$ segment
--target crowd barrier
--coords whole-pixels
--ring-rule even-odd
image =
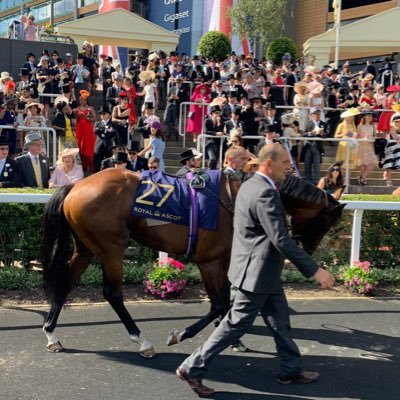
[[[46,132],[45,145],[46,151],[46,155],[50,157],[50,132],[52,135],[52,145],[51,143],[52,151],[52,166],[56,166],[57,156],[57,134],[54,128],[50,127],[36,127],[20,126],[0,125],[0,129],[11,129],[21,131],[19,130],[26,131],[31,131],[35,132],[39,131],[42,132]]]
[[[360,252],[362,219],[364,210],[389,211],[400,211],[400,202],[380,202],[370,201],[366,202],[362,201],[339,201],[343,204],[346,204],[345,210],[354,210],[353,221],[351,247],[349,265],[352,265],[354,261],[359,261]],[[0,193],[0,203],[46,203],[50,198],[52,194],[50,193],[37,194],[27,193]]]
[[[283,137],[273,139],[287,144],[287,142],[292,140],[301,142],[310,141],[320,141],[325,143],[330,142],[346,142],[346,157],[344,161],[344,171],[345,193],[348,193],[350,182],[351,173],[349,161],[352,147],[354,147],[356,143],[363,142],[375,142],[371,139],[338,138],[329,138],[307,137],[295,137],[291,138]],[[217,136],[205,134],[201,134],[198,138],[197,145],[197,150],[206,155],[205,149],[206,147],[205,143],[207,138],[220,140],[219,151],[219,158],[220,162],[219,169],[223,170],[223,152],[224,142],[230,138],[226,135],[222,136]],[[264,137],[259,135],[246,135],[241,137],[244,139],[255,139],[260,141],[264,140]],[[203,167],[205,167],[205,157],[203,157]]]

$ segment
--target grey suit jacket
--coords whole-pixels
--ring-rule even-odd
[[[234,220],[234,234],[232,247],[231,260],[228,276],[233,286],[254,293],[272,293],[281,291],[281,275],[285,258],[289,259],[300,271],[306,277],[313,276],[319,267],[313,259],[295,243],[288,233],[285,212],[278,193],[266,180],[263,176],[256,173],[252,178],[243,183],[237,195]]]
[[[20,166],[20,174],[21,182],[22,186],[27,187],[38,187],[32,163],[28,153],[24,155],[16,158],[16,160]],[[39,159],[41,170],[43,185],[46,189],[48,186],[48,182],[50,178],[50,165],[49,160],[46,156],[39,155]]]

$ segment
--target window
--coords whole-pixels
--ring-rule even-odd
[[[387,2],[391,0],[342,0],[342,8],[343,10],[353,8],[381,3]],[[333,0],[329,0],[329,12],[333,12],[334,10],[332,6]]]

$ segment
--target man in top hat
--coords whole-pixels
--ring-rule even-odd
[[[28,70],[29,80],[32,81],[36,82],[36,74],[37,66],[35,62],[35,58],[36,58],[35,54],[31,52],[29,52],[26,57],[26,61],[27,60],[22,66],[22,68],[24,68]]]
[[[210,58],[208,61],[208,66],[205,67],[205,72],[206,80],[207,82],[211,82],[216,80],[220,80],[221,78],[219,67],[216,66],[216,63],[214,58]]]
[[[275,127],[275,132],[277,132],[280,136],[282,133],[281,121],[279,116],[277,116],[276,106],[277,105],[273,102],[266,104],[267,116],[265,120],[268,125],[274,125]]]
[[[27,154],[17,157],[16,160],[20,167],[20,173],[21,183],[24,187],[47,188],[50,177],[50,166],[49,159],[45,156],[42,155],[42,150],[43,142],[40,133],[33,132],[25,136],[25,147],[27,150]]]
[[[206,119],[205,124],[205,132],[207,135],[220,136],[224,136],[224,124],[222,120],[221,114],[221,110],[220,106],[216,105],[210,108],[210,117]],[[217,165],[219,158],[219,150],[221,143],[221,139],[206,138],[205,145],[205,151],[206,157],[209,162],[209,169],[217,169]]]
[[[236,91],[228,91],[227,94],[228,103],[224,105],[224,106],[222,110],[221,117],[223,121],[224,122],[228,121],[231,117],[232,114],[238,106],[237,93]]]
[[[170,72],[166,62],[166,59],[163,55],[159,60],[159,64],[156,68],[155,73],[156,71],[156,77],[158,80],[158,96],[159,100],[158,109],[163,110],[166,108],[167,98],[167,84],[170,77]]]
[[[211,96],[211,100],[213,100],[218,97],[221,97],[227,99],[227,92],[223,90],[223,83],[221,80],[217,80],[213,86],[212,85]]]
[[[105,63],[102,70],[103,91],[103,102],[105,102],[108,88],[112,86],[112,73],[116,71],[112,64],[113,60],[112,56],[108,56],[104,59]]]
[[[102,170],[114,167],[114,163],[116,159],[115,156],[118,153],[126,153],[126,151],[125,147],[119,139],[120,138],[116,137],[112,140],[109,150],[111,151],[112,155],[112,156],[103,160],[102,159],[100,171],[101,170]],[[131,164],[128,160],[127,155],[126,156],[127,164],[127,168],[131,170],[132,170],[132,168]]]
[[[237,106],[231,114],[231,118],[227,121],[224,124],[224,134],[228,136],[230,136],[231,131],[234,129],[241,129],[243,136],[245,133],[245,127],[244,123],[240,120],[240,118],[242,111],[242,107],[238,106]]]
[[[268,144],[272,144],[276,141],[273,140],[279,137],[279,135],[276,131],[276,126],[272,124],[269,124],[264,121],[259,125],[258,131],[258,135],[264,137],[264,140],[260,140],[259,143],[256,148],[256,153],[257,153],[261,150],[264,145]]]
[[[305,162],[305,179],[314,184],[318,184],[320,177],[320,164],[324,151],[322,141],[307,141],[304,142],[300,156],[300,161]],[[321,110],[316,109],[311,112],[312,120],[307,122],[305,128],[305,137],[313,137],[324,138],[327,131],[327,123],[326,123],[320,119]]]
[[[8,140],[6,136],[0,136],[0,188],[6,188],[19,187],[21,186],[20,175],[20,166],[16,161],[9,157],[9,144]]]
[[[242,85],[236,83],[235,75],[234,74],[230,74],[229,76],[228,74],[228,91],[232,92],[236,92],[236,96],[239,101],[243,95],[247,95],[247,91],[244,89]]]
[[[180,162],[183,166],[177,171],[176,176],[181,177],[186,177],[187,172],[193,172],[196,168],[196,157],[198,153],[196,152],[192,149],[186,149],[181,153],[180,154],[181,158]]]
[[[128,152],[128,157],[131,164],[132,171],[139,171],[148,170],[148,162],[146,158],[138,156],[139,151],[141,150],[138,142],[131,141],[131,143],[127,150]]]
[[[175,136],[176,140],[178,140],[179,134],[176,128],[177,121],[179,116],[180,104],[183,102],[189,102],[189,93],[187,89],[183,84],[183,79],[184,79],[182,75],[177,75],[175,79],[175,84],[171,86],[169,91],[167,95],[167,104],[164,116],[164,121],[167,127],[167,137]]]
[[[129,162],[127,152],[122,152],[118,151],[111,157],[111,164],[112,162],[114,168],[121,169],[131,169],[127,167]]]
[[[69,100],[71,91],[70,86],[71,73],[66,69],[64,61],[60,56],[55,59],[56,64],[52,70],[53,75],[52,88],[52,94],[64,94]]]
[[[111,156],[111,152],[110,148],[112,144],[113,139],[117,137],[117,126],[111,120],[111,110],[108,104],[107,104],[100,107],[99,111],[101,119],[95,123],[94,127],[94,131],[96,135],[96,139],[94,153],[94,168],[95,172],[99,171],[101,167],[101,163],[103,159]]]
[[[114,78],[113,85],[107,88],[106,97],[106,102],[112,107],[116,106],[118,103],[117,99],[119,95],[123,90],[123,77],[119,75]]]
[[[84,64],[84,54],[80,52],[77,57],[77,63],[71,67],[72,78],[71,79],[74,85],[74,91],[75,99],[79,99],[81,90],[88,90],[89,88],[90,76],[90,72],[88,68]]]
[[[138,134],[142,136],[144,140],[150,137],[151,129],[150,131],[150,126],[148,122],[150,117],[154,116],[155,113],[154,106],[153,102],[145,102],[144,113],[144,115],[142,115],[138,118],[137,129]]]
[[[36,82],[29,79],[29,69],[27,68],[22,68],[20,69],[20,73],[19,75],[20,79],[16,84],[16,92],[20,95],[22,95],[24,90],[29,90],[32,98],[35,99],[38,97],[37,86]]]

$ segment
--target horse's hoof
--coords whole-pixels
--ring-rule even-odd
[[[156,353],[153,347],[150,348],[139,352],[139,354],[143,357],[149,359],[153,358],[156,354]]]
[[[47,346],[47,350],[52,353],[56,353],[64,351],[64,348],[60,342],[59,341],[57,342],[52,344],[48,344]]]
[[[179,331],[175,330],[171,332],[170,333],[167,339],[167,346],[169,346],[174,345],[179,343],[180,339],[179,335]]]

